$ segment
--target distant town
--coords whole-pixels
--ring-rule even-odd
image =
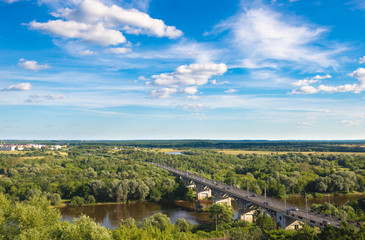
[[[19,151],[35,149],[42,149],[42,148],[50,150],[59,150],[66,147],[66,145],[52,145],[34,144],[6,144],[2,142],[1,141],[0,147],[0,151]]]

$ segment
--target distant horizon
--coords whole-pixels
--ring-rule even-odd
[[[299,141],[311,141],[316,142],[320,141],[331,142],[345,141],[352,142],[360,142],[364,141],[365,143],[365,139],[317,139],[319,140],[311,139],[3,139],[2,141],[6,142],[7,141],[95,141],[93,142],[102,141],[249,141],[260,141],[265,142],[263,141],[272,142],[284,142],[289,141],[287,142],[294,141],[292,142]]]

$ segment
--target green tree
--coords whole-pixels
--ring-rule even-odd
[[[171,220],[165,215],[161,213],[157,213],[147,218],[145,218],[142,224],[143,227],[146,228],[152,227],[156,227],[162,231],[164,231],[172,225],[171,222]]]
[[[257,226],[261,228],[262,230],[266,231],[270,231],[275,229],[275,223],[273,219],[265,213],[261,213],[263,214],[259,214],[257,218],[256,217],[256,222],[255,222]]]
[[[112,238],[111,231],[106,228],[101,226],[93,221],[90,217],[86,216],[81,216],[73,221],[73,223],[66,222],[62,222],[59,227],[54,233],[54,237],[60,240],[67,240],[71,239],[76,240],[86,240],[84,239],[93,240],[111,240]]]
[[[228,204],[213,204],[210,208],[209,210],[210,214],[210,219],[215,223],[216,231],[218,226],[218,225],[224,223],[229,223],[231,222],[234,215],[234,211],[232,207],[227,205]]]
[[[180,218],[176,220],[175,225],[176,229],[181,232],[188,232],[190,231],[192,227],[190,223],[188,222],[183,218]]]

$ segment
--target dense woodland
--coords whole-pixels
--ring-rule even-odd
[[[191,226],[182,220],[173,226],[167,217],[159,215],[141,223],[136,223],[132,219],[123,221],[118,229],[111,231],[95,224],[92,219],[81,217],[73,223],[61,223],[58,210],[50,208],[50,205],[59,205],[66,200],[73,206],[98,202],[155,201],[194,200],[193,192],[184,187],[183,183],[165,171],[146,162],[157,162],[199,174],[206,177],[244,188],[248,185],[251,190],[261,195],[266,183],[268,196],[281,197],[285,188],[288,194],[302,195],[305,191],[310,196],[320,196],[324,194],[344,194],[352,192],[365,192],[365,155],[305,153],[240,154],[236,156],[203,149],[185,149],[182,155],[172,155],[159,152],[154,149],[116,148],[106,145],[84,145],[80,144],[61,151],[34,150],[12,154],[0,153],[0,197],[1,202],[0,216],[1,234],[4,239],[70,239],[67,234],[83,234],[75,232],[83,227],[105,235],[91,239],[202,239],[226,235],[233,239],[281,239],[281,235],[288,239],[298,239],[300,234],[304,236],[312,234],[312,238],[300,238],[304,239],[336,239],[327,236],[343,235],[352,237],[343,239],[363,239],[364,229],[357,230],[345,224],[341,230],[336,230],[330,227],[321,233],[316,233],[311,227],[304,227],[301,231],[294,232],[275,229],[275,224],[264,216],[258,216],[255,223],[248,224],[242,229],[243,223],[239,221],[224,220],[220,221],[217,229],[213,221],[209,226]],[[344,210],[348,221],[365,221],[365,200],[361,200],[350,203],[344,207],[332,205],[313,205],[312,210],[326,213],[330,211],[336,216],[342,216]],[[38,214],[45,214],[52,219],[43,223],[30,223],[24,227],[20,227],[20,221],[36,221],[31,213],[35,208]],[[38,231],[41,237],[31,238],[33,231]],[[214,215],[224,216],[226,209]],[[163,223],[167,226],[162,228],[158,225]],[[22,234],[28,234],[26,238],[21,238]],[[72,239],[84,239],[84,237],[75,237]],[[37,201],[43,203],[37,205]]]

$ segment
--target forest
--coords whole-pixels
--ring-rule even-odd
[[[145,162],[157,162],[192,172],[213,179],[244,188],[248,183],[251,190],[261,195],[266,183],[268,196],[281,198],[285,187],[287,194],[300,195],[305,192],[311,197],[333,194],[364,193],[365,188],[365,155],[357,154],[327,153],[306,153],[298,152],[262,154],[257,153],[236,155],[223,153],[213,150],[196,148],[186,149],[179,155],[166,154],[155,149],[101,145],[89,145],[77,144],[60,151],[35,150],[11,153],[0,153],[0,196],[2,202],[0,212],[1,235],[6,239],[69,239],[67,234],[76,234],[73,239],[85,239],[77,229],[87,228],[105,235],[89,239],[203,239],[227,235],[232,239],[281,239],[281,235],[288,239],[336,239],[331,237],[342,234],[345,239],[363,239],[364,228],[357,229],[345,222],[340,230],[329,227],[319,233],[307,226],[303,226],[302,230],[294,232],[275,228],[275,224],[264,216],[257,216],[255,223],[246,223],[244,229],[242,221],[231,222],[231,218],[222,219],[216,228],[214,221],[208,226],[191,226],[182,220],[174,224],[165,216],[160,215],[151,217],[139,223],[131,219],[122,221],[119,228],[112,231],[100,226],[84,215],[72,223],[61,222],[57,208],[52,207],[67,203],[72,206],[105,202],[150,201],[158,202],[180,200],[194,200],[195,196],[192,190],[187,189],[182,182],[163,170]],[[330,204],[312,205],[312,210],[342,216],[345,211],[348,221],[365,222],[365,201],[361,199],[343,207]],[[53,218],[42,223],[31,223],[40,216]],[[220,209],[214,216],[230,215],[229,209]],[[31,238],[33,231],[38,231],[39,237]],[[313,237],[309,238],[299,238],[300,234]]]

